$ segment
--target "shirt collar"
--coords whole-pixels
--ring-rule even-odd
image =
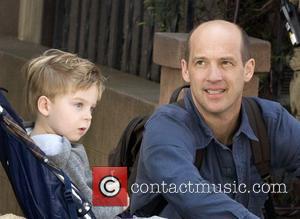
[[[201,149],[207,147],[208,145],[214,137],[212,130],[208,127],[204,120],[202,116],[197,109],[192,98],[191,91],[190,89],[187,89],[186,94],[184,98],[185,106],[187,110],[194,118],[197,122],[197,123],[200,127],[200,130],[196,132],[199,139],[198,138],[200,145],[196,147]],[[258,139],[255,135],[254,132],[249,123],[248,117],[245,108],[244,104],[242,104],[241,111],[241,121],[240,126],[237,132],[235,133],[234,138],[239,136],[242,133],[248,138],[252,140],[258,141]]]
[[[186,109],[193,117],[199,127],[200,127],[196,132],[198,139],[199,145],[195,146],[199,149],[202,149],[206,147],[207,147],[214,137],[212,131],[207,125],[204,120],[202,116],[198,111],[193,101],[190,89],[187,89],[186,94],[184,98],[184,101]]]

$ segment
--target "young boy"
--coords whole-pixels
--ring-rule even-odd
[[[31,60],[27,65],[25,70],[27,79],[26,90],[26,103],[29,110],[35,118],[35,123],[30,135],[34,141],[56,165],[62,169],[72,180],[79,188],[84,195],[91,201],[92,199],[92,176],[86,152],[83,145],[75,143],[86,134],[90,126],[92,118],[92,114],[101,95],[104,89],[104,78],[98,68],[88,60],[80,58],[74,54],[69,53],[54,49],[50,49],[41,56]],[[93,211],[97,218],[112,218],[123,210],[121,207],[93,207]]]

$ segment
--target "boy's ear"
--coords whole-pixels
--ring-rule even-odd
[[[37,107],[39,114],[40,112],[43,116],[47,116],[49,115],[49,111],[51,106],[51,102],[50,99],[49,99],[45,96],[40,96],[38,99],[37,103]]]

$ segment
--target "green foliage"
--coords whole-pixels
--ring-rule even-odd
[[[224,19],[225,17],[226,5],[224,1],[225,0],[216,0],[214,1],[204,1],[193,1],[194,3],[194,24],[196,24],[196,25],[204,21],[210,20],[213,19]]]
[[[156,25],[158,25],[160,31],[164,31],[173,32],[176,30],[176,26],[178,25],[178,21],[181,17],[180,8],[179,8],[181,1],[179,0],[144,0],[144,6],[147,10],[151,16],[150,23],[153,24],[156,20]]]

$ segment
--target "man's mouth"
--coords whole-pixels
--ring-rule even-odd
[[[203,90],[209,94],[213,94],[211,95],[216,94],[220,94],[225,92],[225,89],[205,89]]]

